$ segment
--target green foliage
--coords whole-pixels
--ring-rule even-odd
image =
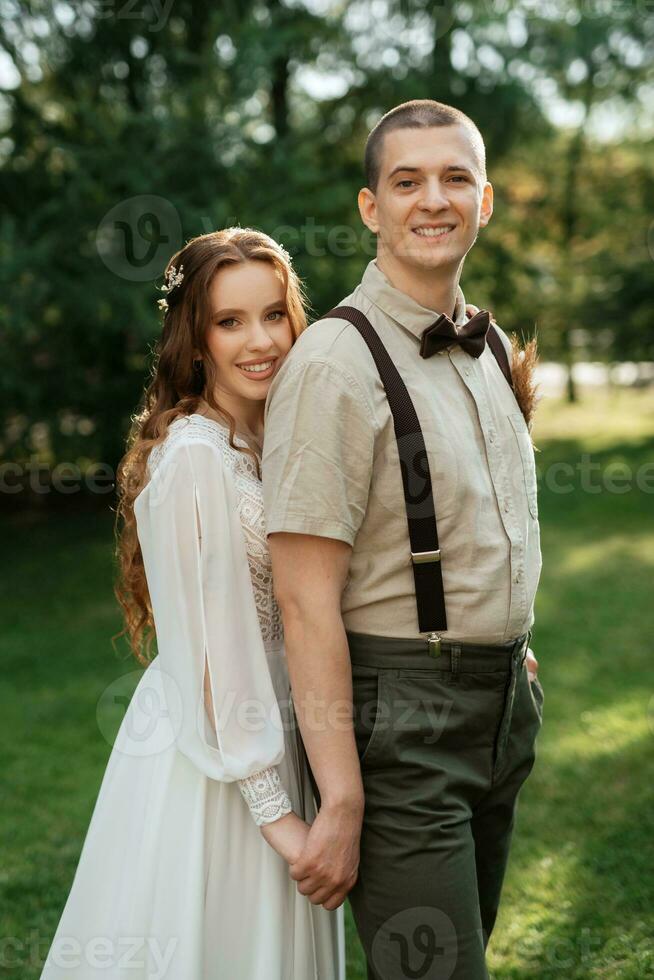
[[[544,356],[572,358],[572,327],[588,331],[587,355],[615,359],[652,357],[652,165],[637,134],[628,145],[601,146],[589,136],[594,112],[640,115],[648,44],[654,32],[654,16],[645,4],[608,5],[598,0],[548,4],[428,3],[418,0],[321,4],[271,0],[186,0],[74,5],[10,0],[3,9],[0,43],[17,74],[0,95],[0,245],[2,292],[0,303],[0,421],[4,456],[20,459],[36,456],[50,467],[59,460],[101,460],[114,466],[121,454],[129,418],[140,399],[160,321],[155,302],[166,258],[189,237],[230,224],[254,225],[278,237],[292,252],[316,313],[322,313],[349,291],[374,253],[374,242],[360,222],[356,205],[365,136],[383,111],[405,99],[428,96],[457,105],[477,121],[487,142],[489,176],[496,188],[496,212],[467,263],[462,283],[469,301],[492,307],[505,329],[539,333]],[[548,99],[565,100],[577,122],[558,131],[546,113]]]

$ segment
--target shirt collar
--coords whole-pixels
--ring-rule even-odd
[[[361,288],[366,295],[376,306],[420,340],[425,329],[433,324],[440,314],[422,306],[409,296],[393,286],[378,266],[375,258],[369,262],[361,282]],[[461,287],[457,286],[454,321],[457,327],[466,322],[465,299]]]

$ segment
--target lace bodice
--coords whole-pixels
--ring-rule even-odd
[[[159,467],[168,454],[180,440],[208,442],[217,449],[233,475],[239,499],[239,515],[246,541],[246,547],[254,596],[263,639],[266,644],[282,641],[283,629],[280,611],[273,590],[270,554],[267,546],[262,486],[257,474],[253,458],[229,445],[229,429],[218,422],[197,414],[182,418],[176,419],[169,427],[168,435],[163,442],[152,450],[148,463],[151,474]],[[235,435],[234,444],[246,447],[247,443]]]

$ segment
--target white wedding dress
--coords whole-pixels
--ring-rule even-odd
[[[174,420],[163,443],[150,453],[149,481],[135,501],[135,513],[156,626],[158,655],[145,670],[131,700],[112,749],[72,885],[41,976],[49,980],[345,980],[343,907],[331,913],[300,894],[284,860],[264,841],[258,825],[277,819],[291,808],[310,823],[316,812],[302,745],[294,722],[279,609],[274,598],[260,484],[252,458],[230,447],[228,428],[199,414]]]

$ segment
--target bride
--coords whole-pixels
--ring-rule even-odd
[[[343,910],[312,904],[290,876],[289,868],[299,857],[316,811],[307,766],[292,707],[280,613],[274,598],[265,531],[260,475],[264,406],[270,383],[306,322],[300,283],[283,249],[267,235],[251,229],[232,228],[192,238],[168,263],[162,292],[163,326],[153,375],[119,469],[117,594],[124,614],[124,629],[137,660],[146,667],[127,709],[109,759],[71,889],[41,976],[43,980],[345,980]]]

